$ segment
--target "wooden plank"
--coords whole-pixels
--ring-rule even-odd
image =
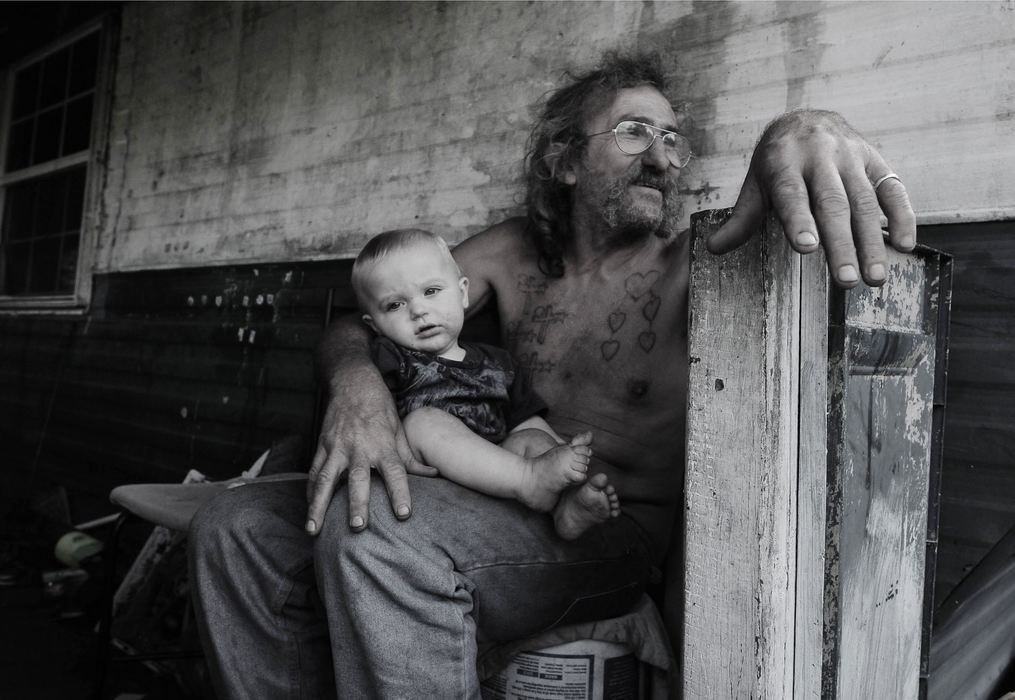
[[[104,377],[107,382],[134,382],[151,378],[187,380],[196,379],[226,388],[241,386],[276,387],[312,391],[314,384],[313,351],[307,347],[244,347],[220,348],[197,344],[169,345],[123,341],[108,342],[91,338],[80,347],[66,373],[69,378]],[[316,330],[306,335],[316,340],[319,334]]]
[[[943,495],[943,500],[948,503],[960,503],[964,501],[982,504],[994,504],[1000,510],[1010,512],[1015,509],[1015,489],[1011,489],[1011,465],[1010,461],[993,464],[982,462],[973,463],[963,460],[946,460],[945,465],[944,479],[949,482],[949,487]]]
[[[352,259],[285,264],[239,265],[142,271],[98,276],[95,293],[100,294],[104,313],[117,314],[134,312],[163,315],[172,311],[191,312],[203,310],[231,311],[274,307],[282,312],[283,317],[303,315],[314,317],[323,304],[326,291],[336,289],[339,300],[351,308],[355,305],[349,284]]]
[[[821,698],[823,666],[825,555],[827,468],[825,453],[828,438],[826,422],[822,419],[826,413],[828,336],[825,331],[828,315],[828,280],[824,254],[812,254],[801,259],[800,374],[801,384],[798,425],[800,446],[797,458],[798,519],[796,575],[797,591],[794,699],[800,700]]]
[[[873,697],[916,698],[918,694],[925,559],[928,481],[927,456],[929,452],[933,361],[932,343],[923,343],[921,347],[907,347],[901,362],[892,366],[847,366],[844,384],[832,389],[843,391],[845,404],[838,433],[829,438],[844,447],[838,455],[841,464],[829,469],[830,520],[839,526],[830,535],[829,567],[834,570],[834,604],[826,608],[826,624],[836,639],[835,653],[825,659],[835,673],[836,684],[827,688],[834,698]],[[869,338],[859,342],[870,348]]]
[[[891,284],[877,289],[863,287],[833,296],[833,306],[843,305],[842,324],[830,327],[828,536],[824,694],[828,697],[874,697],[915,698],[919,696],[926,568],[929,481],[936,360],[937,305],[931,282],[936,277],[926,258],[888,252]]]
[[[266,392],[255,389],[243,389],[225,394],[201,381],[180,382],[175,380],[169,382],[153,381],[146,386],[112,385],[68,382],[60,387],[58,396],[60,405],[55,410],[56,417],[65,416],[76,408],[81,415],[90,412],[103,416],[131,416],[138,424],[169,425],[180,422],[198,422],[202,424],[251,425],[256,427],[260,421],[275,422],[279,430],[299,431],[309,429],[306,423],[312,411],[314,396],[313,392],[281,391]]]
[[[1015,652],[1015,561],[1015,528],[1001,538],[982,561],[943,603],[933,634],[929,696],[930,700],[992,700],[1011,688],[998,687],[998,681],[1010,668]]]
[[[949,360],[948,403],[945,424],[939,552],[935,593],[942,601],[1015,522],[1015,494],[1010,486],[1013,475],[1011,455],[1015,453],[1015,410],[1011,399],[1015,386],[1010,359],[1015,349],[1015,226],[1009,221],[920,227],[919,239],[954,255],[955,272],[952,337]]]
[[[775,221],[735,253],[715,259],[703,250],[704,236],[718,225],[722,212],[695,217],[691,280],[683,666],[685,697],[827,698],[918,698],[925,665],[925,593],[933,589],[925,567],[936,551],[937,535],[928,532],[935,393],[937,335],[946,291],[940,286],[942,257],[926,251],[911,256],[889,252],[891,286],[830,293],[821,256],[802,259],[789,249]]]
[[[683,696],[785,698],[793,696],[797,566],[797,512],[796,493],[798,437],[799,260],[776,230],[756,237],[742,248],[716,262],[704,249],[704,238],[723,214],[695,218],[690,309],[688,444],[686,494],[685,625]],[[770,275],[748,261],[766,259]],[[732,304],[719,300],[738,299]]]

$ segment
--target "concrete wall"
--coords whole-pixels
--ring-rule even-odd
[[[369,234],[411,224],[434,229],[455,242],[520,209],[517,179],[533,103],[572,65],[585,65],[610,46],[663,49],[677,88],[677,105],[699,154],[682,176],[687,211],[733,205],[753,145],[767,121],[787,109],[809,106],[837,109],[872,140],[906,181],[923,222],[997,219],[1015,216],[1015,192],[1007,176],[1015,156],[1015,2],[994,0],[988,2],[822,3],[786,2],[304,3],[139,3],[126,5],[123,18],[106,181],[98,217],[96,272],[247,262],[313,259],[353,255]]]

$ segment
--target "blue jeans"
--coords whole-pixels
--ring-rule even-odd
[[[550,515],[535,513],[513,501],[491,498],[445,480],[409,476],[414,515],[403,523],[392,516],[383,484],[374,478],[369,529],[356,535],[347,529],[347,500],[343,490],[333,500],[320,535],[314,540],[302,532],[306,510],[305,482],[253,483],[223,492],[195,515],[189,538],[192,587],[201,635],[219,698],[430,698],[437,700],[480,697],[475,665],[477,643],[516,639],[562,624],[612,617],[626,612],[639,598],[652,568],[650,550],[640,528],[624,516],[596,527],[570,543],[556,536]]]

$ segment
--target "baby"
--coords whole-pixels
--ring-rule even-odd
[[[444,240],[431,232],[410,229],[384,232],[368,241],[354,263],[351,281],[366,323],[379,335],[374,344],[374,359],[394,397],[410,446],[416,458],[439,470],[441,475],[466,487],[497,497],[512,498],[535,510],[553,513],[556,530],[562,538],[575,539],[590,527],[620,514],[619,499],[604,473],[587,479],[593,434],[585,432],[564,441],[543,418],[547,406],[528,389],[511,354],[495,346],[458,341],[468,304],[468,279],[463,277]]]

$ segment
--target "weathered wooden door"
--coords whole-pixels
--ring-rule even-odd
[[[822,255],[799,256],[789,248],[776,222],[733,254],[715,258],[705,251],[704,239],[727,215],[719,210],[694,216],[690,337],[683,658],[684,698],[872,698],[919,698],[925,691],[928,571],[933,570],[939,441],[935,423],[943,406],[943,353],[949,290],[947,257],[932,251],[890,255],[890,283],[881,288],[843,291],[829,285]]]

